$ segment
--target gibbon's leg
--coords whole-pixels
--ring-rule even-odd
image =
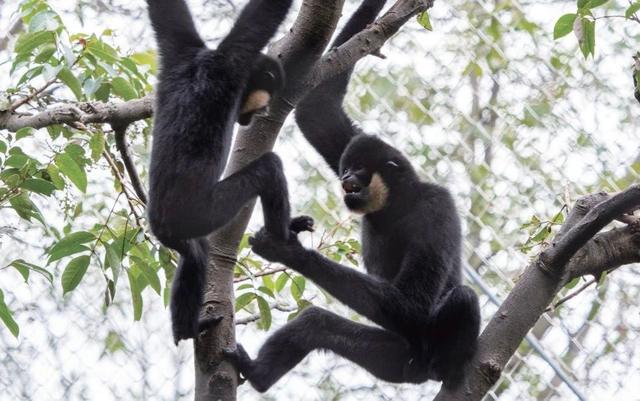
[[[194,192],[182,194],[186,197],[192,197],[188,203],[190,207],[171,215],[172,220],[165,225],[171,227],[171,237],[178,239],[183,239],[206,236],[231,221],[245,204],[256,196],[260,196],[262,204],[266,230],[271,234],[281,239],[288,239],[289,231],[290,210],[286,179],[284,175],[281,161],[276,154],[270,152],[261,156],[239,171],[207,188],[202,187],[207,183],[194,183],[191,187]]]
[[[431,366],[447,387],[457,387],[464,375],[466,366],[476,351],[480,325],[480,312],[478,298],[475,292],[467,286],[461,285],[452,289],[442,299],[429,324],[429,337],[431,353],[433,360]]]
[[[410,344],[402,337],[389,331],[353,322],[318,307],[309,307],[302,312],[299,317],[288,323],[270,336],[260,350],[256,359],[251,360],[240,344],[236,350],[225,352],[238,369],[257,391],[264,392],[285,374],[294,367],[310,352],[317,349],[329,350],[357,364],[379,378],[391,382],[407,382],[407,370],[411,370],[412,357]],[[426,376],[419,381],[426,380]]]

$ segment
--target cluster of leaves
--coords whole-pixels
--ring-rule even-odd
[[[105,306],[113,301],[121,272],[125,269],[132,296],[135,319],[140,319],[142,311],[142,291],[148,286],[168,300],[167,288],[173,276],[175,257],[165,249],[150,242],[138,220],[123,204],[122,166],[118,163],[107,167],[99,162],[101,158],[112,154],[113,139],[106,136],[100,127],[54,125],[46,128],[46,133],[30,128],[24,128],[14,133],[3,132],[0,138],[0,207],[13,212],[28,225],[41,228],[45,238],[53,238],[53,243],[45,249],[44,262],[29,262],[22,258],[11,261],[5,268],[16,269],[27,283],[33,271],[54,285],[54,266],[64,263],[61,279],[63,294],[73,291],[81,282],[91,263],[98,265],[105,280]],[[149,79],[155,68],[154,53],[141,53],[125,56],[109,43],[112,33],[107,30],[99,36],[80,33],[69,33],[61,17],[43,0],[26,0],[19,7],[25,30],[16,40],[11,68],[11,86],[0,99],[0,111],[19,111],[28,107],[39,109],[72,96],[78,101],[123,99],[127,100],[140,97],[151,89]],[[84,212],[83,200],[91,182],[89,172],[100,169],[114,172],[114,188],[118,194],[111,208],[102,204],[92,205],[92,210]],[[0,318],[16,337],[19,333],[19,327],[6,304],[3,292],[0,296]],[[104,221],[82,230],[75,227],[88,214],[95,215],[95,209],[109,211]],[[59,210],[60,204],[66,221],[62,228],[54,227],[49,216],[40,209]],[[163,289],[158,273],[164,268],[166,284]]]
[[[577,0],[577,11],[574,13],[569,13],[561,16],[557,21],[554,27],[553,38],[557,39],[561,38],[573,32],[578,42],[579,47],[585,59],[590,55],[595,56],[595,25],[598,18],[593,15],[592,10],[603,6],[609,2],[609,0]],[[626,8],[624,15],[625,19],[638,22],[638,18],[636,14],[640,9],[640,1],[635,1]]]
[[[106,41],[113,33],[107,29],[100,35],[68,32],[60,16],[43,0],[27,0],[21,4],[20,11],[26,31],[20,35],[15,45],[11,74],[22,73],[16,77],[14,86],[7,89],[5,99],[0,111],[22,104],[20,100],[12,103],[12,99],[21,99],[46,100],[46,96],[35,99],[33,95],[38,94],[54,84],[63,84],[78,101],[91,100],[107,101],[113,95],[126,100],[138,98],[151,89],[148,79],[148,72],[156,69],[154,53],[140,53],[123,56]],[[34,85],[44,83],[37,88]]]
[[[547,245],[547,240],[553,232],[553,228],[561,226],[564,222],[567,208],[564,205],[551,219],[543,220],[536,215],[532,216],[531,220],[521,226],[521,229],[526,230],[528,234],[528,237],[524,243],[520,246],[520,250],[524,253],[529,253],[534,247],[543,247]]]

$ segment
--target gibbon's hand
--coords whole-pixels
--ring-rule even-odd
[[[313,226],[314,222],[312,218],[308,216],[299,216],[292,219],[290,223],[290,234],[288,240],[283,240],[269,234],[263,226],[254,236],[249,238],[249,242],[254,252],[269,261],[274,262],[286,263],[290,257],[305,249],[297,239],[297,234],[303,231],[313,231]]]

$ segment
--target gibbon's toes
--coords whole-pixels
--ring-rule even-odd
[[[227,347],[222,347],[222,353],[225,359],[235,366],[237,369],[241,369],[245,362],[250,361],[250,357],[244,348],[241,344],[237,344],[235,348]]]
[[[314,232],[314,221],[312,217],[304,215],[298,216],[291,219],[290,226],[289,225],[290,230],[297,234],[304,231]]]
[[[201,318],[198,322],[198,333],[202,333],[216,326],[223,320],[223,316],[215,316],[213,317],[209,317],[202,319]]]

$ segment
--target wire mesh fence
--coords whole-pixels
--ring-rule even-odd
[[[351,116],[369,133],[376,133],[407,154],[424,179],[446,185],[454,193],[464,226],[465,279],[480,293],[483,320],[486,324],[538,248],[527,241],[531,231],[543,226],[579,195],[597,190],[619,190],[640,178],[640,152],[634,118],[630,65],[634,34],[624,24],[599,24],[597,58],[584,62],[572,42],[554,42],[551,36],[554,21],[574,4],[567,2],[457,0],[437,3],[431,14],[435,31],[430,33],[411,21],[383,49],[386,59],[369,57],[357,65],[345,104]],[[124,292],[105,310],[97,273],[69,297],[63,298],[59,288],[35,281],[26,287],[18,278],[0,272],[0,285],[22,328],[18,341],[5,330],[0,330],[0,400],[172,400],[192,398],[193,358],[190,343],[174,348],[170,339],[168,314],[158,296],[146,296],[142,321],[133,323],[130,301]],[[637,384],[640,379],[640,358],[636,350],[640,328],[638,268],[634,266],[620,269],[570,301],[543,316],[520,347],[485,400],[637,400]],[[431,400],[440,384],[394,385],[378,381],[357,367],[330,354],[314,353],[264,396],[243,385],[239,390],[239,399],[354,400]],[[338,187],[332,172],[306,142],[290,117],[275,148],[284,160],[295,210],[320,216],[320,226],[327,231],[346,220],[348,229],[338,234],[346,238],[357,238],[357,226],[340,204]],[[116,1],[84,10],[59,2],[68,14],[83,13],[85,22],[95,19],[116,30],[122,47],[143,49],[153,46],[143,8]],[[0,262],[43,253],[36,232],[1,213]],[[214,41],[226,30],[240,6],[228,1],[201,1],[195,13],[204,36]],[[237,335],[253,355],[268,334],[250,323],[238,326]],[[325,305],[347,317],[353,313],[315,291],[314,303]],[[274,327],[286,322],[287,313],[274,310]],[[146,160],[147,143],[136,138],[141,160]],[[1,21],[7,26],[11,4],[3,8]],[[258,228],[262,218],[256,215],[250,229]],[[345,16],[357,5],[349,1]],[[530,225],[535,215],[541,224]]]

